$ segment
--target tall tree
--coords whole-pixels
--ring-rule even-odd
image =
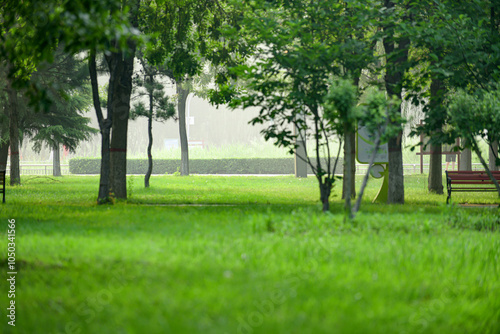
[[[124,30],[112,36],[106,35],[100,39],[103,45],[90,45],[89,67],[94,106],[98,120],[102,139],[101,158],[101,178],[98,199],[98,203],[110,203],[110,193],[117,198],[127,199],[126,174],[126,162],[128,123],[130,108],[130,101],[132,90],[132,80],[134,60],[136,49],[141,40],[138,36],[139,32],[137,29],[140,10],[140,0],[131,0],[116,8],[118,14],[111,12],[112,15],[118,15],[126,21],[122,26]],[[97,76],[96,55],[98,50],[103,50],[104,58],[108,68],[109,76],[107,103],[107,115],[106,119],[102,113]]]
[[[147,106],[141,101],[135,104],[131,112],[131,120],[140,117],[146,117],[148,120],[148,144],[147,148],[148,164],[148,168],[145,177],[145,188],[149,187],[149,183],[153,168],[153,158],[152,154],[153,136],[152,129],[153,121],[157,121],[162,122],[174,117],[175,113],[175,109],[174,105],[164,91],[164,86],[159,79],[167,77],[167,70],[159,66],[155,66],[148,64],[146,59],[139,57],[142,66],[141,73],[135,77],[134,82],[136,94],[135,97],[142,98],[147,98]]]
[[[187,88],[182,85],[186,83],[181,80],[176,80],[176,88],[178,100],[177,108],[179,119],[179,130],[181,149],[181,169],[180,171],[182,176],[185,176],[189,175],[189,146],[186,128],[186,103],[190,92]]]
[[[9,121],[7,105],[7,99],[5,87],[6,87],[7,75],[5,68],[0,66],[0,171],[6,171],[8,157],[8,153],[10,144]]]
[[[225,15],[222,5],[218,0],[189,0],[183,1],[165,0],[160,2],[148,0],[143,3],[143,14],[140,21],[141,30],[148,34],[152,34],[152,45],[146,53],[146,57],[151,64],[160,64],[166,67],[169,71],[171,79],[175,82],[177,87],[179,127],[181,148],[181,175],[189,175],[189,154],[185,115],[186,101],[190,92],[189,88],[194,77],[201,72],[207,58],[213,58],[218,56],[217,52],[214,52],[210,46],[221,38],[218,29]]]
[[[441,143],[431,142],[430,147],[431,154],[430,155],[430,161],[428,183],[428,190],[437,194],[443,194],[442,171],[442,147]],[[444,109],[444,95],[442,81],[438,78],[433,77],[430,88],[430,99],[429,108],[434,115],[433,121],[434,119],[438,125],[443,123],[443,118],[445,118],[445,112],[441,111]],[[439,135],[442,130],[438,128],[434,130],[433,135]]]
[[[453,138],[460,137],[464,139],[463,148],[471,148],[477,155],[484,169],[497,189],[498,195],[500,198],[500,186],[497,180],[493,176],[487,163],[482,155],[482,152],[478,144],[477,137],[480,137],[486,141],[491,149],[492,144],[500,139],[500,90],[492,92],[484,91],[474,96],[469,94],[461,89],[453,98],[448,108],[450,123],[453,127],[450,137]],[[500,165],[500,159],[498,154],[494,156],[497,166]]]
[[[266,140],[273,139],[276,145],[287,147],[293,154],[297,149],[297,138],[304,142],[307,138],[313,141],[315,157],[302,157],[310,166],[318,181],[321,202],[324,211],[329,211],[329,198],[335,179],[334,172],[338,155],[334,156],[330,137],[340,135],[342,140],[345,134],[354,131],[352,123],[337,117],[335,122],[330,118],[324,118],[323,104],[330,85],[329,78],[346,75],[346,68],[357,74],[349,73],[358,79],[361,71],[368,63],[373,54],[370,44],[361,38],[357,39],[352,37],[352,30],[370,21],[370,11],[360,12],[360,18],[348,15],[345,2],[332,3],[321,1],[254,1],[250,3],[240,3],[236,1],[232,3],[241,15],[240,19],[227,27],[225,37],[229,44],[238,49],[242,64],[229,64],[230,74],[243,82],[244,87],[238,87],[231,82],[231,76],[219,86],[220,95],[231,98],[230,107],[260,107],[260,114],[252,120],[252,124],[265,124],[266,128],[262,132]],[[351,150],[348,146],[346,159],[353,164]],[[361,2],[355,2],[352,6],[362,7]],[[292,133],[293,126],[300,130]],[[351,198],[350,194],[345,197],[348,202]],[[349,60],[357,63],[349,65]]]
[[[115,143],[120,141],[126,133],[126,121],[128,114],[127,90],[131,90],[131,84],[127,85],[127,72],[131,75],[130,66],[133,62],[134,45],[138,40],[138,30],[133,28],[135,20],[130,20],[137,12],[138,0],[131,5],[126,2],[115,0],[82,1],[78,0],[66,2],[50,0],[44,2],[30,1],[25,2],[5,1],[2,6],[0,25],[1,30],[0,57],[11,62],[13,66],[9,72],[9,78],[13,79],[13,89],[24,89],[27,95],[34,104],[47,110],[50,104],[46,91],[29,82],[28,77],[35,67],[43,61],[52,61],[52,51],[59,43],[63,43],[67,51],[77,53],[83,50],[100,51],[106,50],[114,80],[110,88],[116,97],[110,107],[118,113],[115,128]],[[125,181],[125,169],[124,148],[118,147],[118,155],[115,162],[118,195],[122,197]],[[100,189],[99,199],[108,198],[109,192],[104,194]],[[39,19],[43,19],[43,24],[39,24]],[[109,152],[109,146],[103,149]]]
[[[129,36],[126,42],[126,48],[120,50],[120,41],[117,39],[111,39],[111,47],[105,54],[105,58],[110,74],[108,89],[108,113],[112,112],[112,128],[110,144],[110,177],[112,190],[116,198],[127,199],[126,168],[128,124],[130,108],[130,101],[132,90],[132,80],[137,40]],[[131,27],[137,28],[138,26],[140,0],[131,0],[127,2],[130,10],[128,14]]]
[[[343,190],[344,194],[346,215],[350,218],[352,217],[351,192],[353,188],[351,185],[351,175],[350,171],[354,162],[351,152],[355,148],[350,146],[349,135],[355,132],[356,121],[358,117],[356,107],[358,100],[358,87],[348,81],[338,80],[331,83],[328,93],[325,98],[325,117],[331,124],[340,123],[341,127],[337,128],[337,132],[344,135],[345,140],[344,145],[344,186]]]
[[[107,112],[107,116],[105,119],[103,114],[99,92],[99,88],[97,72],[96,53],[95,49],[90,51],[88,63],[92,90],[93,103],[96,113],[99,125],[101,136],[101,163],[100,178],[97,202],[100,204],[110,203],[111,201],[110,195],[111,191],[110,172],[110,140],[112,121],[112,114],[108,107]],[[110,97],[108,93],[108,97],[107,106],[110,102]]]
[[[35,81],[42,87],[49,87],[48,96],[52,102],[48,111],[32,115],[30,124],[24,124],[27,131],[32,135],[33,147],[37,153],[45,144],[53,151],[53,176],[61,176],[60,159],[60,146],[64,145],[69,151],[75,151],[81,141],[89,139],[91,134],[96,133],[96,130],[88,126],[91,120],[83,116],[91,104],[91,97],[90,86],[88,82],[88,69],[84,61],[64,52],[60,47],[54,56],[54,63],[42,63],[33,74],[31,80]],[[49,89],[57,84],[58,90]]]
[[[9,127],[10,157],[11,155],[10,164],[10,185],[19,185],[21,182],[20,174],[19,137],[19,122],[18,99],[18,94],[12,85],[12,82],[9,82],[7,90],[8,97],[9,121]]]
[[[345,55],[336,60],[341,64],[342,68],[341,72],[343,77],[352,79],[355,86],[359,89],[360,78],[362,74],[363,69],[366,69],[375,62],[374,53],[372,50],[376,47],[376,40],[369,37],[375,33],[370,23],[375,15],[370,7],[370,2],[350,1],[339,1],[343,4],[344,9],[339,18],[343,23],[339,28],[340,32],[336,36],[338,44],[344,49]],[[346,132],[344,142],[344,162],[342,194],[344,200],[346,192],[350,193],[352,198],[356,197],[355,182],[355,174],[356,168],[355,164],[356,148],[355,142],[356,138],[355,128],[351,131]]]
[[[347,1],[339,1],[334,3],[318,1],[299,1],[292,3],[285,1],[256,1],[243,6],[234,0],[233,4],[237,19],[229,22],[225,39],[232,50],[237,50],[237,54],[228,60],[229,71],[212,96],[215,101],[226,101],[233,99],[242,106],[249,101],[240,102],[241,90],[258,90],[261,95],[272,95],[268,97],[279,111],[281,101],[272,94],[272,86],[275,82],[283,81],[277,94],[297,94],[303,101],[291,103],[290,108],[300,108],[305,98],[301,95],[307,95],[313,100],[319,96],[325,96],[327,91],[321,88],[312,94],[309,89],[322,87],[322,75],[351,78],[357,83],[360,78],[362,70],[367,68],[374,61],[375,31],[371,30],[378,10],[375,2]],[[343,193],[345,199],[346,192],[355,195],[354,184],[354,130],[348,126],[337,133],[343,135],[344,149],[344,170]],[[322,52],[330,64],[326,66],[316,64],[314,57],[311,63],[314,70],[303,65],[299,59],[311,61],[310,52]],[[307,79],[292,84],[299,67],[303,76],[314,77],[318,82],[317,86],[311,85]],[[254,105],[262,107],[264,103],[270,102],[265,97],[253,100]],[[256,70],[263,87],[254,87]],[[238,66],[238,61],[244,62],[248,60],[249,69]],[[322,113],[322,102],[320,102],[316,119],[320,120]],[[268,116],[276,122],[281,116],[276,112]],[[328,51],[317,51],[322,46],[328,45]],[[259,63],[259,68],[253,64],[260,59],[267,67]],[[234,82],[237,77],[243,87],[239,87]],[[260,44],[264,39],[266,46],[260,49]],[[329,151],[325,143],[320,150]],[[264,75],[260,75],[261,71],[269,71]],[[259,10],[259,14],[252,14],[255,10]],[[255,21],[250,21],[248,17],[252,17]],[[328,194],[327,190],[319,193]],[[296,117],[303,118],[300,113]],[[271,80],[274,75],[277,80]],[[281,137],[276,142],[281,142]]]
[[[389,138],[400,130],[399,124],[402,120],[397,107],[399,103],[398,99],[387,100],[385,93],[374,89],[369,90],[360,106],[355,106],[358,102],[357,90],[358,87],[345,80],[333,81],[329,92],[325,100],[325,115],[333,122],[339,122],[344,123],[343,128],[344,130],[349,127],[353,128],[356,123],[361,123],[365,128],[374,140],[374,149],[355,204],[351,207],[349,195],[345,197],[345,203],[346,217],[353,220],[360,209],[362,197],[367,184],[370,171],[380,147]]]
[[[383,37],[383,43],[386,56],[385,77],[385,87],[389,97],[396,97],[401,101],[404,99],[403,93],[405,74],[408,68],[408,53],[410,45],[410,37],[400,29],[399,23],[402,22],[408,24],[410,19],[407,11],[409,6],[398,6],[397,1],[391,0],[384,0],[384,13],[388,14],[382,19]],[[389,156],[389,176],[388,203],[395,204],[404,204],[404,181],[402,151],[402,128],[397,135],[390,138],[388,142]],[[401,103],[399,109],[401,115]],[[398,124],[391,124],[395,126]]]
[[[411,80],[408,88],[407,97],[424,104],[425,124],[418,127],[418,132],[423,133],[431,140],[423,145],[430,146],[430,161],[428,181],[428,191],[443,195],[442,172],[442,144],[447,135],[442,132],[447,120],[447,115],[445,106],[447,92],[453,85],[452,70],[458,67],[456,60],[452,61],[456,46],[450,42],[449,30],[446,22],[451,17],[447,14],[443,15],[443,12],[450,13],[451,1],[447,4],[431,1],[424,1],[412,4],[412,12],[414,16],[414,22],[408,32],[411,36],[413,48],[409,62],[413,67],[411,71]]]
[[[414,47],[421,49],[417,54],[419,73],[412,78],[415,84],[409,93],[418,94],[429,90],[427,80],[438,81],[441,88],[437,103],[432,103],[432,95],[429,106],[425,110],[425,125],[417,128],[417,132],[431,136],[431,151],[437,151],[437,147],[444,143],[451,144],[456,139],[439,132],[443,125],[449,121],[449,115],[445,111],[443,107],[448,99],[447,92],[452,92],[458,89],[464,89],[473,94],[496,89],[496,84],[500,77],[500,57],[497,51],[500,45],[498,13],[496,9],[500,4],[497,0],[483,0],[463,2],[447,0],[439,1],[424,1],[414,2],[413,6],[418,7],[423,18],[415,21],[410,30]],[[441,173],[441,166],[436,163],[431,166],[429,188],[435,191],[439,190],[438,178]],[[465,168],[470,169],[470,151],[463,145],[465,150],[462,156],[462,162],[468,162]],[[430,89],[430,94],[436,96],[435,83]],[[435,106],[430,108],[430,103]]]

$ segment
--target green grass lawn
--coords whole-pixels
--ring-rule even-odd
[[[0,259],[3,277],[7,278],[7,219],[16,219],[16,327],[7,325],[8,287],[6,279],[0,282],[2,318],[0,333],[215,333],[500,333],[500,211],[495,208],[463,208],[445,205],[445,195],[428,195],[425,176],[406,177],[406,203],[403,207],[368,203],[376,194],[381,181],[371,181],[361,212],[354,222],[344,222],[339,187],[334,188],[331,213],[321,214],[317,185],[313,178],[275,177],[153,176],[150,189],[144,189],[142,176],[129,176],[129,200],[110,206],[95,206],[98,177],[23,178],[24,186],[7,188],[7,204],[0,205],[3,224]],[[455,202],[500,204],[494,193],[470,194],[452,194]]]

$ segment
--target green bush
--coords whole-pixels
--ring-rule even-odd
[[[294,174],[294,158],[272,158],[258,159],[254,158],[252,159],[200,159],[190,160],[190,173],[195,174]],[[76,158],[69,161],[69,170],[71,174],[100,174],[100,159],[96,158]],[[177,171],[181,164],[180,160],[168,159],[155,159],[153,167],[153,174],[163,174],[167,173],[172,174]],[[129,159],[127,162],[127,174],[145,174],[147,170],[147,164],[149,162],[145,159]],[[342,173],[342,160],[337,166],[336,173]]]

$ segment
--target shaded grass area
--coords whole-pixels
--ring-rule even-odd
[[[186,177],[163,176],[152,178],[152,188],[144,189],[140,177],[129,178],[130,200],[110,206],[95,206],[98,177],[63,177],[59,182],[41,178],[26,181],[22,187],[8,188],[7,204],[0,206],[2,219],[16,219],[16,261],[18,268],[16,287],[17,322],[15,329],[7,325],[5,311],[8,300],[5,292],[0,299],[4,319],[0,326],[0,333],[350,333],[500,333],[500,221],[498,209],[467,209],[444,206],[445,196],[427,195],[425,178],[407,177],[406,206],[392,206],[367,203],[378,191],[378,181],[370,184],[362,211],[354,222],[344,222],[339,188],[335,188],[331,214],[321,214],[315,180],[289,177]],[[2,232],[0,263],[6,273],[6,229]],[[493,194],[483,193],[471,200],[481,203],[499,203]],[[8,291],[7,282],[2,280],[0,290]],[[191,203],[209,206],[178,206]]]

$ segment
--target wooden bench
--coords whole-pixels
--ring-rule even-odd
[[[6,175],[6,171],[0,171],[0,191],[2,194],[3,200],[2,198],[2,203],[5,203],[5,191]]]
[[[485,171],[446,171],[447,191],[448,191],[447,204],[448,204],[451,197],[451,194],[453,191],[458,192],[496,192],[497,190],[495,186]],[[493,171],[491,172],[496,180],[500,182],[500,171]],[[458,187],[454,185],[462,185]]]

